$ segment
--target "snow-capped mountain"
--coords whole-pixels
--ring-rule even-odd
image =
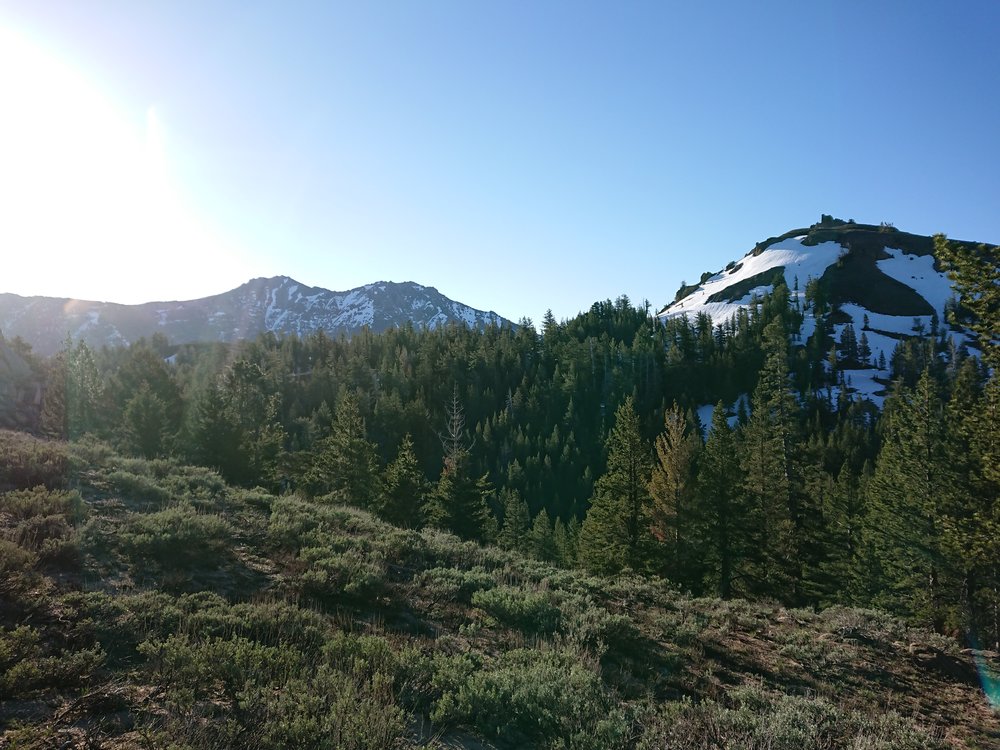
[[[230,341],[254,337],[263,332],[304,335],[321,330],[331,336],[352,335],[366,326],[376,332],[411,322],[415,327],[434,328],[453,323],[479,328],[491,325],[511,325],[496,313],[481,311],[447,298],[434,288],[412,283],[379,282],[342,292],[306,286],[288,277],[256,278],[226,293],[194,300],[130,305],[44,297],[23,297],[12,294],[0,294],[0,329],[6,337],[19,336],[31,343],[38,354],[51,354],[62,348],[66,335],[94,346],[126,344],[159,332],[175,343],[202,341]]]
[[[840,342],[849,324],[856,338],[863,335],[870,354],[862,365],[847,372],[848,389],[880,404],[888,373],[877,366],[882,357],[888,361],[899,341],[908,337],[926,335],[940,325],[956,345],[974,347],[974,340],[965,329],[947,325],[946,307],[953,304],[955,295],[950,282],[933,255],[933,238],[899,231],[889,225],[868,225],[845,222],[825,216],[821,222],[808,228],[797,229],[757,244],[752,250],[717,273],[705,273],[698,285],[682,286],[674,301],[657,314],[662,319],[686,315],[693,321],[699,314],[708,314],[716,326],[723,323],[742,308],[749,308],[755,299],[773,290],[777,273],[782,274],[793,301],[803,311],[803,323],[796,340],[804,344],[816,329],[816,294],[828,303],[827,320],[835,340]]]

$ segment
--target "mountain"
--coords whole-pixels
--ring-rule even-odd
[[[708,315],[717,326],[773,289],[779,273],[790,291],[793,304],[803,312],[803,321],[795,341],[805,343],[816,330],[818,317],[839,343],[846,336],[863,337],[870,353],[849,367],[849,388],[879,403],[888,375],[877,366],[881,356],[889,359],[900,340],[944,329],[947,309],[957,302],[951,283],[934,255],[934,238],[900,231],[889,225],[860,224],[824,216],[819,223],[765,240],[717,273],[705,272],[698,285],[682,285],[673,301],[658,313],[660,320],[685,315],[693,321],[700,315]],[[974,346],[974,339],[965,328],[951,325],[946,332],[956,346]]]
[[[31,343],[35,351],[46,356],[61,349],[67,335],[93,346],[124,345],[159,332],[175,343],[202,341],[229,341],[255,337],[264,332],[304,335],[321,330],[331,336],[352,335],[366,326],[376,332],[408,323],[431,329],[452,323],[478,328],[511,323],[494,312],[483,312],[445,297],[434,288],[412,283],[378,282],[342,292],[307,286],[285,276],[269,278],[256,278],[224,294],[188,301],[159,302],[131,305],[48,297],[23,297],[13,294],[0,294],[0,330],[8,337],[18,336]]]

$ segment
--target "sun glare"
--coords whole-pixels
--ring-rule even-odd
[[[22,37],[0,27],[0,221],[0,253],[5,271],[0,290],[17,292],[134,302],[186,296],[194,270],[199,278],[225,277],[212,284],[211,291],[222,292],[231,278],[246,278],[234,270],[235,255],[193,215],[170,180],[166,131],[153,106],[131,118],[84,75]],[[191,297],[210,292],[199,289],[190,291]]]

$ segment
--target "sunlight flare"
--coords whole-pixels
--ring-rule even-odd
[[[130,116],[82,74],[18,35],[0,28],[0,97],[6,114],[0,120],[0,235],[7,275],[37,280],[38,293],[57,291],[66,296],[140,303],[186,287],[192,271],[211,282],[205,293],[222,289],[244,276],[234,252],[195,217],[171,179],[167,129],[154,105],[138,116]]]

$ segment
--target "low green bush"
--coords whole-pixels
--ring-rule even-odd
[[[437,702],[432,713],[432,720],[450,725],[465,725],[514,747],[528,747],[588,750],[606,750],[625,746],[629,725],[612,695],[607,692],[594,665],[580,652],[553,648],[517,649],[501,654],[495,663],[469,673],[457,688],[446,691]]]
[[[0,430],[0,489],[25,489],[41,485],[53,490],[66,487],[70,479],[70,464],[69,455],[64,444],[42,440],[20,432]]]
[[[122,529],[117,536],[122,550],[136,563],[143,564],[152,560],[166,569],[188,568],[198,565],[215,568],[228,558],[232,535],[232,528],[221,516],[198,513],[192,505],[182,504],[149,514],[131,513]]]
[[[355,549],[348,549],[342,552],[322,547],[309,547],[301,550],[299,560],[307,566],[297,579],[304,595],[323,601],[331,601],[342,595],[365,598],[377,596],[382,590],[385,582],[386,570],[384,559],[378,554]]]
[[[477,566],[469,570],[462,570],[438,567],[423,571],[417,579],[418,584],[427,595],[436,602],[452,602],[468,604],[472,602],[472,597],[476,592],[494,587],[496,582],[493,576]]]
[[[910,720],[892,712],[868,715],[855,711],[847,711],[821,698],[772,694],[759,687],[752,686],[734,690],[728,696],[732,706],[710,701],[696,703],[685,701],[662,704],[643,719],[644,730],[637,746],[638,750],[714,750],[723,747],[733,750],[826,750],[834,748],[876,750],[943,750],[946,745]]]
[[[560,625],[561,610],[551,601],[550,595],[545,592],[536,592],[509,586],[501,586],[494,588],[476,591],[472,596],[471,605],[482,609],[502,623],[527,633],[536,634],[545,634],[554,632]]]

